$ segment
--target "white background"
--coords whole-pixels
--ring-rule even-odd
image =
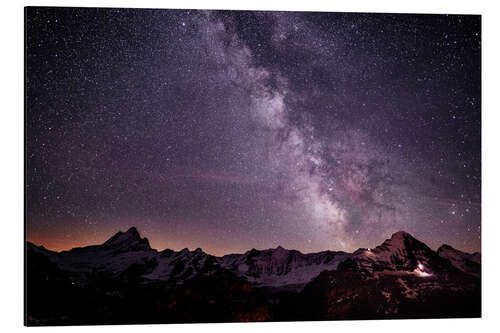
[[[383,331],[432,332],[446,331],[467,332],[479,332],[500,331],[500,299],[497,285],[500,281],[500,251],[496,249],[500,244],[498,198],[500,162],[498,155],[500,140],[498,99],[500,92],[497,82],[499,77],[500,5],[495,1],[423,0],[403,1],[368,0],[330,1],[302,0],[274,1],[267,0],[236,1],[200,0],[152,1],[148,0],[134,1],[119,0],[111,1],[20,1],[16,4],[3,2],[1,9],[1,25],[0,53],[1,57],[0,152],[0,194],[0,330],[4,332],[31,331],[86,332],[90,329],[97,332],[132,332],[138,329],[150,332],[168,331],[173,332],[241,332],[286,330],[290,332],[316,331],[325,332],[379,332]],[[284,10],[421,13],[482,14],[482,48],[483,56],[482,69],[483,81],[482,128],[483,196],[482,201],[483,319],[363,321],[223,324],[118,326],[28,328],[23,327],[23,155],[24,135],[23,131],[24,115],[23,109],[24,33],[23,27],[24,17],[23,7],[29,5],[171,8]]]

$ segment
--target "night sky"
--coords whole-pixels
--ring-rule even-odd
[[[480,251],[481,189],[481,19],[477,16],[165,10],[52,8],[28,8],[26,19],[26,162],[26,206],[27,240],[57,251],[102,242],[118,231],[135,225],[156,249],[200,248],[214,255],[280,246],[308,253],[327,249],[348,251],[377,245],[397,230],[405,230],[435,249],[444,242],[464,251]]]

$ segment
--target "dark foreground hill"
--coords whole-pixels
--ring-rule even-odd
[[[142,237],[134,227],[125,232],[119,232],[103,244],[73,249],[69,251],[54,252],[27,242],[26,323],[31,326],[49,325],[224,322],[233,321],[265,321],[408,318],[478,317],[481,313],[480,255],[464,253],[446,245],[436,252],[407,233],[399,232],[374,249],[360,249],[352,253],[328,251],[306,254],[280,247],[261,251],[253,249],[242,254],[233,254],[220,257],[211,256],[200,249],[175,251],[170,250],[158,251],[151,248],[147,239]]]

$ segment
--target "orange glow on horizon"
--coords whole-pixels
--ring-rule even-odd
[[[76,248],[84,247],[94,245],[101,245],[119,231],[125,232],[128,228],[120,228],[105,232],[95,233],[90,231],[87,233],[75,232],[70,234],[66,234],[61,232],[27,232],[26,241],[38,246],[42,246],[48,250],[57,252],[66,251]],[[150,243],[151,248],[160,251],[167,249],[178,251],[187,248],[191,251],[201,247],[203,251],[209,254],[218,256],[230,253],[242,253],[250,249],[245,249],[231,248],[227,243],[225,247],[219,242],[215,242],[205,239],[200,235],[190,234],[190,239],[181,239],[181,237],[176,237],[170,232],[154,234],[153,237],[139,229],[139,233],[142,238],[146,237]],[[201,245],[211,243],[216,246],[207,247]],[[168,235],[174,238],[168,238],[164,235]]]

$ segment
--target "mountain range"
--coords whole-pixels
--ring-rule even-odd
[[[174,251],[169,249],[161,251],[152,249],[147,238],[142,238],[137,229],[133,227],[125,232],[120,231],[102,244],[55,252],[27,242],[27,270],[26,281],[27,303],[26,324],[31,325],[98,324],[249,321],[409,318],[476,317],[481,314],[481,257],[479,253],[469,254],[444,244],[436,252],[406,232],[399,231],[374,249],[359,249],[352,253],[337,251],[325,251],[306,254],[280,247],[264,250],[253,249],[241,254],[230,254],[218,257],[205,253],[202,249]]]

